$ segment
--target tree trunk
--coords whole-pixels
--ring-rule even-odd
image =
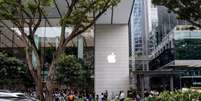
[[[49,90],[51,91],[47,90],[46,97],[46,101],[53,101],[53,91],[51,90]]]
[[[55,64],[54,66],[55,60],[56,59],[53,59],[51,65],[49,67],[48,76],[46,82],[47,92],[46,93],[47,97],[46,95],[46,101],[53,101],[53,92],[54,86],[53,88],[54,83],[53,82],[55,74],[56,69],[55,71]]]
[[[35,72],[32,61],[32,51],[30,51],[29,47],[26,47],[26,57],[29,69],[29,71],[30,71],[33,78],[35,82],[36,93],[37,97],[40,101],[45,101],[45,99],[43,93],[43,88],[42,79],[41,72],[40,61],[36,64],[38,64],[37,71],[37,73]]]
[[[42,81],[40,80],[38,80],[36,86],[36,90],[37,98],[41,101],[45,101],[45,99],[43,93],[43,88]]]
[[[51,80],[47,80],[46,83],[46,88],[47,86],[46,92],[47,90],[46,95],[46,101],[53,101],[53,86]]]

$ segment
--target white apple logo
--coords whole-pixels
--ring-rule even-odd
[[[116,55],[112,52],[113,53],[107,56],[108,63],[116,63]]]

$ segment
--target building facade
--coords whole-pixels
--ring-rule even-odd
[[[115,96],[119,94],[119,92],[123,90],[126,95],[129,88],[129,28],[128,23],[130,18],[132,6],[133,6],[133,0],[121,0],[121,1],[118,5],[118,6],[108,9],[108,11],[103,14],[103,16],[99,18],[95,26],[95,79],[95,91],[97,95],[99,95],[107,91],[109,99],[111,99],[115,97]]]
[[[129,28],[128,24],[130,17],[133,4],[133,0],[122,0],[117,6],[109,8],[96,22],[93,28],[92,27],[93,31],[94,37],[91,38],[94,44],[90,48],[92,52],[88,54],[93,56],[89,57],[92,58],[94,70],[94,89],[96,94],[99,95],[107,90],[110,98],[112,98],[112,95],[117,95],[122,90],[127,93],[129,86],[129,40],[128,33]],[[65,0],[57,0],[54,2],[58,5],[58,8],[54,7],[48,7],[45,9],[47,12],[47,16],[50,24],[46,23],[45,19],[42,20],[40,26],[45,28],[50,27],[51,30],[42,30],[42,32],[36,32],[42,34],[40,37],[42,44],[41,42],[42,47],[50,46],[47,41],[51,41],[56,48],[58,39],[57,37],[47,38],[46,35],[53,35],[57,34],[59,36],[61,32],[57,31],[55,33],[54,27],[58,28],[60,24],[60,17],[68,10],[67,5]],[[87,58],[83,52],[83,40],[78,37],[75,41],[70,42],[70,46],[75,44],[76,49],[72,49],[73,53],[75,53],[80,58]],[[7,38],[6,41],[0,41],[5,42],[8,44],[13,41],[16,41],[12,39],[7,42]],[[22,49],[24,46],[22,42],[22,44]],[[5,48],[9,46],[4,45]],[[18,43],[14,42],[12,43]],[[13,45],[15,44],[10,44]]]
[[[156,46],[152,52],[151,53],[150,57],[151,61],[149,63],[150,70],[161,72],[160,71],[166,72],[165,71],[169,72],[170,71],[178,73],[176,74],[165,74],[167,73],[155,75],[151,77],[151,89],[166,90],[171,90],[186,87],[200,86],[200,80],[201,82],[200,75],[200,69],[199,71],[201,57],[198,53],[200,52],[199,39],[200,41],[200,29],[195,27],[191,25],[185,21],[176,19],[176,14],[169,12],[167,8],[160,6],[158,10],[160,13],[158,14],[159,18],[159,21],[156,33],[155,34],[156,39],[155,42]]]
[[[132,71],[148,71],[149,69],[149,64],[148,66],[149,60],[150,51],[152,51],[154,47],[154,41],[155,39],[154,34],[158,25],[158,20],[157,7],[152,4],[151,1],[152,0],[135,0],[135,1],[131,17],[130,27],[130,66],[132,69]],[[133,74],[132,75],[131,82],[134,89],[140,88],[140,81],[137,75]],[[143,80],[146,82],[142,85],[145,85],[145,89],[149,89],[149,77],[147,77]]]

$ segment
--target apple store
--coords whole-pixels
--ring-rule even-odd
[[[119,91],[124,90],[126,93],[129,88],[129,34],[129,30],[128,23],[130,18],[133,0],[121,0],[119,5],[111,8],[104,14],[99,18],[94,27],[87,32],[83,33],[83,34],[71,42],[66,46],[68,51],[72,50],[77,54],[79,58],[86,58],[86,62],[92,62],[93,66],[94,70],[94,86],[96,94],[100,95],[103,92],[108,91],[109,96],[119,94]],[[48,18],[52,26],[50,26],[44,21],[41,22],[45,25],[41,25],[41,29],[36,33],[39,33],[38,37],[41,42],[41,47],[49,47],[49,42],[56,46],[57,45],[58,37],[56,36],[46,37],[51,34],[48,32],[53,32],[53,34],[57,33],[57,27],[59,24],[59,20],[53,16],[52,18]],[[2,49],[9,48],[15,50],[14,54],[24,57],[20,51],[21,48],[25,47],[23,43],[14,35],[3,28],[1,28],[1,31],[7,33],[5,36],[4,33],[0,33],[0,37],[1,41],[0,48]],[[74,47],[73,49],[74,45],[78,46],[75,50]],[[87,48],[83,48],[84,46],[84,42]],[[55,15],[55,10],[54,13],[50,13]]]
[[[109,97],[115,96],[119,94],[119,91],[124,90],[122,91],[127,92],[129,88],[129,37],[128,24],[132,7],[132,0],[122,0],[120,4],[118,6],[108,10],[98,21],[95,27],[95,34],[94,32],[95,38],[95,90],[96,94],[100,94],[99,95],[107,90],[109,95]]]

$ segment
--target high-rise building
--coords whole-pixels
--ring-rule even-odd
[[[158,20],[157,7],[152,4],[151,1],[152,0],[135,0],[135,1],[131,17],[130,28],[131,28],[130,35],[130,65],[134,71],[140,70],[144,71],[148,71],[149,69],[148,63],[149,61],[149,56],[151,49],[152,51],[154,47],[154,43],[153,39],[155,38],[153,33],[156,31],[156,27],[158,26]],[[131,78],[133,82],[132,85],[137,85],[139,85],[137,81],[137,84],[136,84],[137,78],[138,80],[137,75],[133,74],[136,76],[131,76],[135,78]],[[146,88],[149,89],[149,80],[147,77],[145,80]],[[152,40],[149,40],[150,39]]]
[[[143,4],[142,0],[135,0],[133,9],[131,19],[130,26],[131,24],[131,44],[130,51],[131,49],[130,54],[132,56],[139,56],[143,55],[143,44],[142,46],[143,42],[142,38],[143,36],[143,31],[142,31],[144,26],[143,25]]]
[[[144,49],[144,46],[143,48],[144,42],[144,37],[143,39],[144,34],[143,30],[144,26],[144,22],[143,15],[144,17],[143,10],[143,1],[141,0],[135,0],[130,21],[130,47],[129,48],[130,52],[129,50],[130,60],[130,71],[135,71],[136,70],[143,69],[140,67],[144,64],[137,62],[137,58],[143,56],[144,52],[143,53]],[[132,72],[130,74],[130,86],[135,89],[137,89],[137,76],[133,74],[132,73]]]

